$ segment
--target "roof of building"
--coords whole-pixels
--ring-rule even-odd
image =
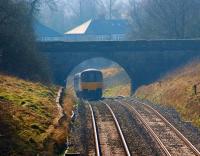
[[[50,28],[42,24],[36,20],[35,20],[33,25],[35,33],[37,37],[57,37],[61,36],[61,34]]]
[[[110,20],[101,19],[97,20],[89,20],[78,26],[64,33],[64,34],[68,35],[69,34],[78,34],[95,35],[99,35],[116,34],[127,34],[129,30],[129,25],[127,20]]]
[[[89,20],[84,23],[76,27],[71,30],[64,33],[65,34],[85,34],[85,33],[87,30],[92,20]]]

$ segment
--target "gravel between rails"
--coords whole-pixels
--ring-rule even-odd
[[[146,100],[142,100],[137,98],[137,100],[138,100],[147,104],[151,106],[161,114],[174,126],[196,147],[200,152],[200,129],[199,129],[191,124],[191,122],[186,122],[182,119],[180,115],[174,108],[165,106],[160,104],[155,104],[151,102]],[[135,97],[130,97],[132,98],[125,98],[124,100],[128,101],[126,102],[131,102],[132,99],[135,99]]]
[[[99,133],[99,137],[101,149],[102,155],[116,155],[121,156],[126,155],[124,149],[120,136],[118,132],[111,114],[105,104],[104,104],[100,102],[92,102],[92,106],[94,111],[95,117],[97,124],[97,128]]]
[[[122,106],[118,103],[112,100],[103,100],[110,105],[114,112],[118,120],[124,134],[124,136],[126,140],[130,151],[132,155],[143,156],[151,156],[162,155],[160,151],[144,128],[143,127],[142,123],[136,119],[132,112],[131,112],[126,108]]]
[[[176,133],[172,130],[168,124],[167,124],[151,110],[143,105],[143,104],[135,102],[134,105],[135,109],[139,112],[144,119],[157,135],[163,143],[170,153],[171,155],[188,156],[195,156],[195,154],[191,150],[180,137],[176,135]]]
[[[95,155],[95,151],[94,136],[92,128],[92,125],[90,111],[88,105],[86,105],[83,101],[79,101],[78,111],[78,115],[74,122],[72,123],[71,124],[70,143],[71,141],[72,146],[70,151],[73,153],[73,152],[77,152],[81,154],[82,155],[89,155],[93,156]]]

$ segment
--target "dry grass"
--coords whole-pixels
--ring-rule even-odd
[[[130,96],[130,84],[122,85],[118,84],[120,85],[114,86],[105,90],[103,94],[103,96],[107,97],[112,96],[121,96],[119,95],[124,96]]]
[[[137,96],[148,99],[156,103],[158,103],[174,107],[179,111],[184,119],[190,121],[195,125],[199,127],[200,127],[200,61],[198,60],[193,62],[182,68],[172,73],[171,75],[169,74],[164,78],[160,81],[147,86],[144,86],[138,89],[136,93]],[[197,84],[197,95],[195,95],[193,86]]]
[[[122,71],[122,69],[118,67],[112,67],[110,68],[106,68],[101,70],[104,76],[104,78],[111,77],[115,75],[116,75]]]
[[[130,84],[127,79],[126,76],[127,76],[125,72],[124,72],[122,68],[118,67],[113,67],[109,68],[106,68],[102,70],[104,77],[104,84],[105,90],[104,88],[103,96],[109,97],[107,96],[130,96],[131,91],[130,88]]]
[[[53,152],[53,147],[49,148],[49,140],[53,140],[53,137],[52,137],[56,130],[55,126],[58,116],[59,112],[55,102],[56,95],[58,88],[54,86],[48,87],[43,85],[39,83],[35,83],[27,81],[13,77],[2,75],[0,75],[0,126],[1,124],[0,133],[1,138],[0,141],[0,155],[36,155],[36,153],[41,153],[45,152],[49,154]],[[9,142],[9,147],[7,143],[7,142]]]
[[[70,121],[72,114],[72,112],[75,106],[76,102],[75,96],[74,95],[74,91],[72,86],[69,86],[66,90],[66,94],[65,96],[63,108],[66,115],[67,115],[67,120],[68,118],[67,123],[67,127],[66,129],[68,130],[67,132],[69,135],[69,126]]]
[[[63,110],[66,115],[61,118],[60,117],[58,122],[57,123],[57,118],[54,119],[55,124],[52,130],[51,138],[54,141],[50,140],[48,147],[50,151],[51,149],[56,147],[54,146],[55,142],[58,148],[59,148],[66,143],[67,137],[70,136],[70,124],[71,120],[72,112],[76,103],[73,92],[73,88],[71,87],[67,89],[66,89],[64,98],[63,103]],[[62,152],[63,149],[57,152]]]

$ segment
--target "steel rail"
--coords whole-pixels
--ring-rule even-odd
[[[142,102],[134,100],[134,102],[137,102],[143,105],[153,111],[156,115],[162,119],[162,121],[166,123],[177,135],[193,152],[195,155],[200,156],[200,151],[198,151],[196,147],[193,145],[192,144],[183,134],[174,127],[171,123],[156,110],[150,106]]]
[[[89,105],[89,102],[87,102],[89,106],[92,118],[92,122],[94,134],[95,140],[95,146],[96,154],[97,156],[101,156],[101,154],[99,140],[97,129],[95,120],[94,116],[94,112],[92,107],[90,103]]]
[[[109,110],[113,118],[118,131],[120,135],[121,139],[123,143],[124,148],[127,156],[131,156],[130,152],[125,139],[122,131],[117,119],[114,113],[108,104],[102,101],[99,101],[102,103],[106,105],[106,106]]]
[[[119,103],[125,107],[126,107],[131,110],[133,110],[133,111],[136,115],[137,117],[143,124],[150,133],[154,138],[157,142],[163,151],[167,156],[172,156],[162,142],[152,129],[146,122],[143,118],[134,107],[127,103],[126,104],[126,105],[121,102],[122,101],[116,100],[115,101]]]

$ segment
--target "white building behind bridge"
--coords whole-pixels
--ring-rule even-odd
[[[97,19],[93,20],[91,19],[74,28],[64,33],[64,36],[65,40],[70,41],[110,41],[108,40],[115,41],[120,41],[127,40],[127,38],[130,28],[129,30],[129,25],[127,20],[113,20],[115,19],[109,20],[101,19]]]
[[[116,20],[112,19],[112,20],[99,19],[93,20],[91,19],[67,31],[63,34],[61,34],[50,28],[42,24],[37,21],[34,24],[35,33],[38,41],[122,41],[127,40],[129,31],[129,25],[127,20]]]

